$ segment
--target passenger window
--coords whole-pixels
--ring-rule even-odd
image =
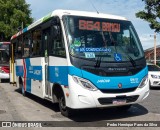
[[[21,58],[22,56],[22,41],[18,39],[16,42],[16,51],[15,53],[16,55],[15,54],[16,58]]]
[[[64,42],[62,32],[60,25],[59,23],[58,25],[54,25],[52,28],[53,34],[53,38],[51,44],[51,55],[57,56],[60,57],[66,57],[65,45]]]
[[[23,52],[23,57],[29,57],[31,51],[30,50],[30,41],[29,36],[26,36],[24,39],[24,51],[23,49],[24,54]]]
[[[33,33],[32,38],[33,39],[32,42],[32,56],[41,56],[41,48],[42,50],[41,45],[41,31],[39,28],[37,31],[36,29]]]

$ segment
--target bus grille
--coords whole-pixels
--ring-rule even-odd
[[[132,87],[134,88],[130,88],[116,89],[98,89],[103,93],[123,93],[132,92],[136,90],[138,88],[136,87]]]
[[[128,103],[134,102],[138,99],[139,95],[136,95],[132,96],[124,96],[118,97],[104,98],[99,98],[98,100],[101,105],[105,105],[112,104],[113,100],[119,99],[123,99],[127,101],[125,102]]]
[[[142,68],[137,68],[139,67],[132,69],[127,70],[129,71],[119,72],[120,71],[107,72],[106,68],[101,69],[97,69],[89,67],[82,67],[82,69],[86,71],[94,74],[100,76],[130,76],[136,74],[142,70]]]

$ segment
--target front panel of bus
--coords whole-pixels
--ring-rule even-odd
[[[102,107],[106,105],[112,106],[115,99],[125,99],[125,104],[130,104],[141,101],[147,97],[149,93],[148,80],[147,74],[148,72],[145,59],[143,50],[139,39],[137,35],[133,26],[130,21],[119,20],[103,18],[82,17],[76,16],[63,16],[63,20],[66,34],[70,61],[69,76],[68,80],[71,94],[74,99],[70,99],[68,106],[74,108],[89,107],[93,107],[98,106]]]

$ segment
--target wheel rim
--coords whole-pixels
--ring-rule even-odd
[[[66,105],[64,97],[61,97],[60,100],[60,106],[64,112],[66,109]]]

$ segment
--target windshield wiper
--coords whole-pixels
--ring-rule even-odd
[[[96,59],[95,67],[100,67],[101,62],[102,60],[102,56],[98,56],[97,61]]]
[[[127,55],[129,54],[125,52],[121,46],[119,46],[123,53],[125,53],[127,57],[131,63],[133,67],[136,67],[136,63],[131,56]],[[115,48],[116,53],[117,53],[116,42],[113,37],[111,33],[112,32],[109,32],[111,43],[113,43]]]
[[[111,33],[112,32],[109,32],[110,40],[111,40],[111,44],[114,44],[115,50],[117,54],[117,50],[115,42],[116,44],[116,42],[113,37]]]
[[[103,57],[105,56],[101,56],[102,52],[100,52],[95,64],[95,67],[100,67],[100,65],[102,61],[102,57]],[[107,46],[107,42],[104,35],[103,31],[101,32],[104,45],[105,49]]]
[[[125,53],[127,57],[131,63],[134,68],[136,67],[136,63],[130,55],[129,57],[129,54],[125,52],[123,48],[120,46],[119,46],[123,53]]]

